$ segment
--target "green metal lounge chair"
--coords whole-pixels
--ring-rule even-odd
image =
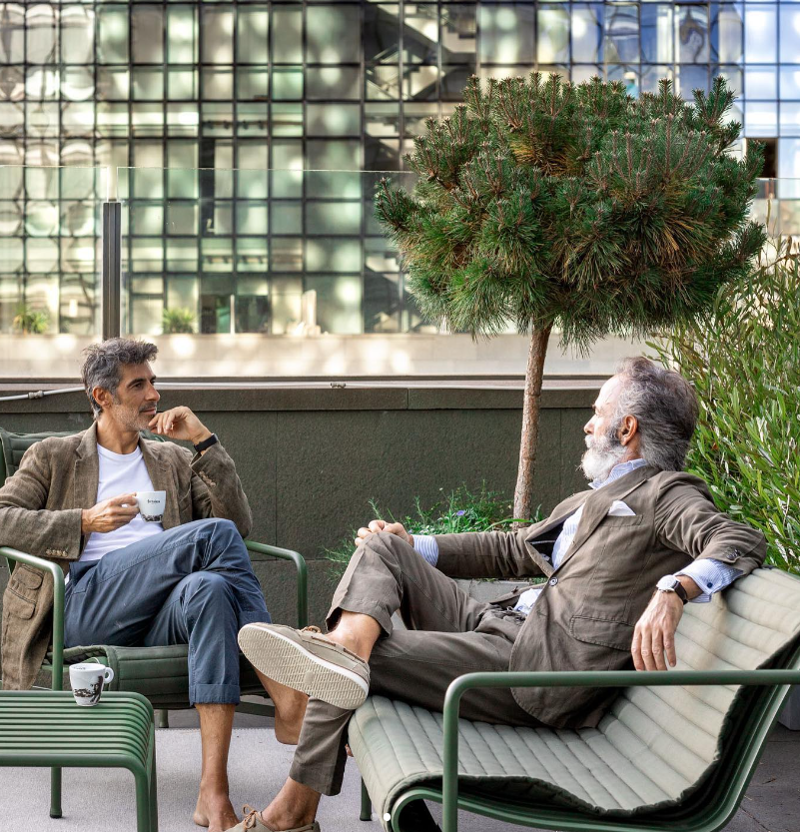
[[[64,576],[60,566],[52,562],[5,547],[0,547],[0,556],[5,556],[10,572],[20,562],[52,574],[54,581],[53,648],[48,653],[40,671],[38,683],[56,690],[63,690],[65,668],[77,661],[94,660],[112,666],[114,677],[107,690],[134,692],[145,696],[159,712],[159,727],[167,727],[167,711],[188,709],[188,645],[159,647],[119,647],[107,645],[89,645],[63,649]],[[299,553],[249,540],[244,540],[254,562],[264,562],[274,558],[293,561],[297,572],[297,627],[304,627],[307,623],[307,567],[304,559]],[[15,472],[27,447],[49,436],[66,436],[75,432],[18,434],[0,429],[2,452],[0,456],[0,483]],[[249,662],[241,656],[241,687],[243,695],[263,697],[265,703],[243,702],[237,707],[240,711],[273,717],[274,709]],[[61,817],[60,799],[61,791],[60,770],[53,769],[51,817]],[[148,438],[164,441],[162,437],[147,434]]]
[[[0,766],[127,768],[132,774],[135,782],[138,832],[158,832],[154,715],[153,708],[145,698],[135,693],[104,693],[101,702],[90,708],[77,707],[70,692],[0,691]],[[31,821],[30,828],[38,828],[36,821]]]
[[[791,684],[800,684],[800,580],[778,570],[765,567],[742,579],[707,605],[688,605],[676,635],[679,668],[670,672],[482,673],[464,675],[450,685],[442,714],[379,697],[370,697],[350,721],[349,743],[363,777],[362,819],[369,819],[370,796],[387,831],[419,832],[419,800],[442,802],[444,832],[457,832],[457,809],[525,826],[575,832],[655,832],[715,832],[725,826],[738,808]],[[458,720],[459,701],[466,691],[477,686],[604,686],[624,689],[596,729],[564,730],[521,728]]]

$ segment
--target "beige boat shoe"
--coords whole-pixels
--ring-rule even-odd
[[[345,710],[357,709],[363,703],[369,693],[370,673],[368,664],[353,652],[327,638],[315,626],[299,630],[285,625],[254,623],[245,626],[239,631],[238,642],[243,652],[254,667],[270,679]]]
[[[245,816],[241,822],[225,831],[228,832],[320,832],[320,827],[318,822],[314,821],[310,824],[286,830],[273,830],[264,824],[259,812],[248,805],[244,805],[243,810]]]

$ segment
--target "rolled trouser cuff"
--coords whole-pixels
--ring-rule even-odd
[[[238,705],[240,701],[240,686],[237,684],[191,684],[189,691],[190,704],[194,705],[201,704],[229,704]]]
[[[334,628],[339,619],[341,612],[346,611],[366,615],[374,619],[387,637],[391,635],[393,630],[393,623],[384,605],[368,599],[352,598],[345,594],[343,598],[334,606],[330,609],[326,617],[326,624],[330,632]]]

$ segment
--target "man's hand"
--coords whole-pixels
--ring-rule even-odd
[[[676,593],[657,591],[635,627],[631,651],[636,670],[667,670],[664,658],[665,651],[670,665],[674,667],[676,663],[676,655],[674,643],[674,635],[683,612],[683,602]]]
[[[213,435],[189,408],[184,406],[179,406],[157,414],[149,423],[149,427],[154,433],[166,436],[171,439],[180,440],[188,440],[195,445]]]
[[[139,511],[135,493],[129,493],[100,502],[90,509],[83,510],[81,516],[81,531],[84,535],[94,532],[105,533],[113,531],[129,523]]]
[[[367,538],[373,534],[383,532],[396,535],[409,544],[413,546],[413,538],[405,529],[401,523],[388,523],[382,519],[377,519],[370,522],[368,526],[359,528],[354,543],[358,546],[364,543]]]

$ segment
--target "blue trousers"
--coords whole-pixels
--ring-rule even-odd
[[[238,630],[247,623],[271,621],[246,548],[234,523],[228,520],[208,519],[187,523],[105,555],[100,561],[72,564],[65,597],[65,645],[159,646],[189,643],[189,694],[191,703],[238,704],[240,698]]]

